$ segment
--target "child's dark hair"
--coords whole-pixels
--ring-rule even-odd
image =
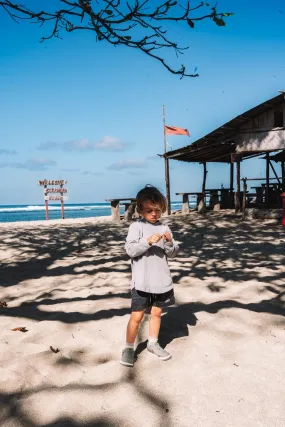
[[[143,203],[146,201],[150,201],[152,204],[157,205],[161,208],[162,213],[166,211],[167,206],[166,205],[166,199],[163,195],[157,188],[150,185],[146,185],[143,189],[139,191],[136,198],[137,198],[137,210],[140,214],[143,210]]]

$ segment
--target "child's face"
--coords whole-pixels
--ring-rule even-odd
[[[142,203],[143,208],[141,214],[145,220],[151,223],[156,223],[159,219],[161,216],[162,211],[159,205],[155,205],[150,201],[146,201]]]

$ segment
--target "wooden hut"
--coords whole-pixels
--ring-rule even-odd
[[[284,169],[285,153],[285,100],[284,93],[283,93],[261,104],[238,116],[189,145],[176,150],[170,151],[160,157],[165,157],[167,162],[174,160],[192,163],[197,162],[203,165],[203,182],[201,190],[202,197],[205,197],[206,188],[207,162],[213,162],[228,163],[230,166],[230,194],[234,196],[235,211],[239,211],[241,206],[241,189],[240,162],[258,156],[265,155],[266,163],[266,172],[264,189],[265,197],[261,200],[268,205],[270,204],[270,166],[273,169],[277,179],[280,183],[280,189],[285,190],[285,173]],[[280,161],[282,166],[282,177],[278,177],[271,161]],[[234,194],[234,174],[236,181],[236,190]]]

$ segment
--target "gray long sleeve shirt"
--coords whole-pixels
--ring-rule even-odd
[[[175,257],[179,249],[178,245],[174,240],[167,242],[162,238],[159,242],[150,246],[147,240],[151,235],[159,233],[162,236],[166,231],[172,234],[168,226],[164,225],[160,222],[152,224],[142,219],[130,225],[125,247],[127,253],[132,260],[132,281],[131,288],[146,292],[159,294],[164,293],[172,289],[173,285],[172,279],[167,260],[167,258]]]

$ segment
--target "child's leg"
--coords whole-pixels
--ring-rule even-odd
[[[161,324],[161,320],[162,308],[154,306],[151,309],[151,317],[149,327],[149,341],[152,341],[153,338],[153,342],[157,342],[160,328]]]
[[[154,306],[153,306],[151,310],[151,316],[149,328],[149,336],[147,348],[149,352],[156,356],[160,359],[165,361],[171,358],[171,355],[158,344],[158,337],[160,329],[161,321],[162,308]]]
[[[138,311],[132,311],[128,324],[127,328],[126,337],[126,342],[125,347],[122,352],[122,356],[120,362],[122,365],[132,367],[134,364],[135,357],[134,348],[134,344],[137,334],[139,326],[143,318],[145,310],[142,310]]]
[[[145,309],[141,311],[132,311],[127,327],[126,338],[126,343],[129,344],[134,344],[137,334],[139,326],[144,316]]]

